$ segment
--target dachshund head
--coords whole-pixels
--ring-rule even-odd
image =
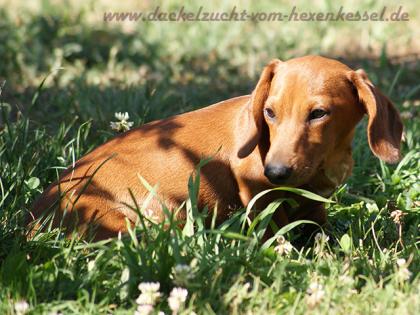
[[[349,169],[343,170],[337,164],[348,163],[351,152],[351,143],[356,125],[360,121],[364,114],[368,114],[367,134],[370,148],[377,157],[386,162],[395,163],[400,159],[400,144],[403,127],[398,113],[391,101],[372,84],[363,70],[354,71],[337,61],[317,56],[307,56],[286,61],[273,60],[264,69],[250,99],[248,106],[248,123],[245,142],[238,153],[239,158],[244,158],[258,147],[264,164],[264,176],[274,185],[283,185],[300,186],[308,182],[322,168],[333,178],[336,172],[344,172],[346,178],[349,174]]]

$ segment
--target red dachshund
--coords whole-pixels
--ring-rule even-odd
[[[356,126],[364,114],[368,115],[367,134],[370,148],[377,157],[389,163],[396,163],[400,157],[400,143],[403,129],[399,114],[389,99],[372,84],[363,70],[354,71],[337,61],[317,56],[307,56],[286,61],[273,60],[264,69],[252,94],[231,99],[194,111],[147,124],[118,136],[87,154],[70,167],[42,194],[33,207],[33,218],[39,218],[47,213],[54,213],[53,226],[58,226],[62,221],[69,231],[75,229],[82,235],[92,223],[97,227],[95,240],[115,236],[120,231],[126,231],[126,218],[135,225],[138,216],[128,205],[135,205],[128,189],[133,192],[137,204],[141,207],[149,193],[139,179],[139,175],[152,185],[158,185],[157,194],[147,206],[147,215],[163,219],[161,201],[171,210],[176,209],[188,196],[187,185],[188,179],[200,159],[212,156],[212,160],[202,168],[199,196],[199,206],[208,205],[211,210],[217,205],[217,220],[222,221],[237,209],[246,206],[252,197],[263,190],[282,185],[303,188],[328,197],[352,172],[351,144]],[[309,219],[322,224],[327,219],[323,205],[302,203],[296,211],[278,210],[275,217],[282,226],[296,219]],[[262,209],[279,196],[271,192],[257,202],[257,209]]]

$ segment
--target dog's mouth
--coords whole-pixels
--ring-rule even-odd
[[[266,178],[269,183],[273,188],[281,186],[293,187],[297,187],[301,185],[303,185],[298,181],[293,178],[284,179],[272,178],[270,180],[270,178],[266,176]]]
[[[267,178],[272,185],[275,186],[289,186],[293,187],[295,186],[293,182],[288,179],[281,179],[271,178],[271,179],[267,177]]]

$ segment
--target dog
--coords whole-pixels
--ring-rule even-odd
[[[57,182],[50,185],[33,205],[31,220],[38,219],[53,212],[52,226],[65,225],[67,233],[75,230],[85,236],[90,226],[96,225],[94,240],[107,239],[127,230],[127,218],[133,226],[138,220],[138,214],[130,207],[141,206],[147,201],[147,214],[157,220],[164,220],[163,202],[170,211],[175,211],[188,197],[188,179],[202,158],[213,157],[202,167],[198,203],[199,207],[217,208],[217,219],[220,223],[237,210],[246,206],[255,195],[264,190],[280,186],[286,186],[302,188],[327,197],[348,178],[352,171],[353,163],[351,145],[356,126],[366,113],[368,117],[367,136],[371,151],[380,159],[389,163],[400,161],[400,145],[403,128],[399,114],[393,104],[368,78],[363,70],[354,71],[341,62],[319,56],[305,56],[286,61],[272,60],[263,70],[252,94],[229,99],[204,108],[147,124],[119,135],[84,156],[62,174]],[[273,219],[282,226],[298,219],[310,219],[322,225],[326,222],[326,211],[321,203],[301,200],[297,209],[277,209]],[[272,192],[259,199],[255,207],[261,210],[280,196],[281,192]],[[151,185],[157,185],[155,196],[149,200],[149,191],[141,181],[140,176]],[[179,219],[185,218],[185,212],[179,211]],[[36,230],[41,227],[38,220]]]

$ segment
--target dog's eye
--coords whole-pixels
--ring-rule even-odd
[[[264,111],[265,115],[270,118],[274,118],[275,116],[275,114],[273,110],[269,108],[265,108]]]
[[[309,116],[309,120],[319,119],[327,115],[328,113],[328,112],[322,109],[316,109],[312,111],[311,112]]]

